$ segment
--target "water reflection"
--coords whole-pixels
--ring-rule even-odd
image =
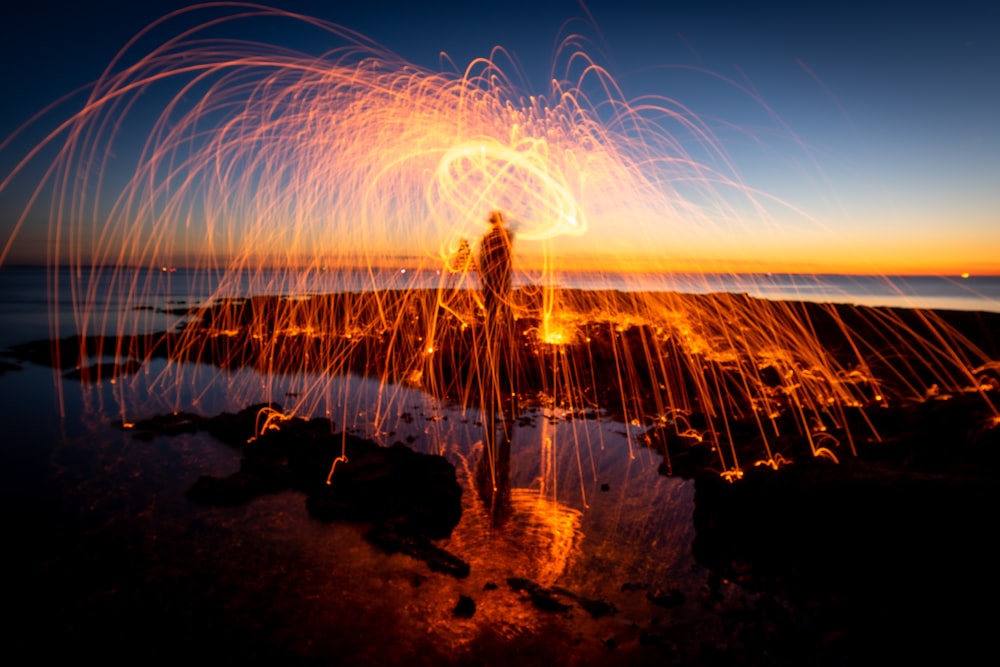
[[[364,527],[310,521],[300,494],[286,493],[263,497],[237,508],[208,508],[186,502],[184,492],[201,474],[226,475],[239,467],[239,453],[201,433],[139,442],[117,428],[115,385],[107,381],[85,392],[66,392],[67,417],[58,433],[47,431],[56,405],[51,370],[30,366],[0,377],[0,395],[20,417],[5,448],[8,458],[32,457],[37,485],[17,487],[21,504],[33,508],[46,499],[36,518],[55,529],[45,541],[29,537],[37,528],[29,524],[13,539],[33,545],[26,554],[37,582],[33,595],[15,596],[27,617],[88,635],[80,650],[95,649],[123,628],[133,637],[112,650],[119,657],[168,636],[197,638],[237,656],[254,651],[337,659],[343,663],[396,662],[415,654],[415,665],[459,662],[483,651],[509,651],[512,641],[557,661],[570,650],[607,654],[602,640],[632,632],[630,624],[656,613],[641,594],[622,592],[627,581],[664,587],[689,566],[692,495],[689,484],[658,475],[659,455],[629,446],[637,431],[594,414],[589,419],[535,407],[496,429],[502,434],[497,479],[505,500],[505,520],[499,522],[476,489],[485,420],[479,411],[438,403],[420,391],[352,376],[338,378],[326,404],[316,405],[314,415],[334,417],[336,427],[388,444],[401,441],[422,452],[441,454],[456,465],[463,488],[463,520],[443,546],[470,563],[473,573],[464,581],[431,572],[419,560],[383,554],[362,539]],[[507,582],[517,577],[608,601],[629,613],[594,620],[570,598],[561,599],[573,609],[566,615],[538,610]],[[237,410],[221,381],[207,392],[195,382],[178,386],[153,383],[140,412],[151,415],[190,399],[204,415]],[[295,374],[253,378],[263,396],[291,393],[314,378]],[[477,608],[470,619],[452,614],[461,595],[473,599]],[[223,371],[244,389],[254,370]],[[63,600],[57,612],[35,600]],[[220,370],[208,366],[194,369],[191,377]],[[159,368],[154,361],[144,369],[154,381]],[[392,627],[392,647],[379,638]]]

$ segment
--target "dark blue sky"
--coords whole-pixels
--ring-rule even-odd
[[[525,70],[530,88],[543,93],[558,39],[580,32],[592,41],[588,51],[608,67],[629,98],[653,93],[675,99],[717,129],[748,183],[803,208],[828,227],[872,247],[876,255],[898,250],[918,258],[921,253],[964,253],[1000,245],[1000,45],[1000,10],[964,0],[918,9],[915,3],[768,3],[762,8],[739,2],[651,3],[646,0],[595,0],[583,6],[570,0],[490,3],[467,2],[310,2],[304,0],[269,4],[334,21],[369,36],[416,64],[436,69],[444,51],[460,66],[502,44]],[[0,27],[0,83],[6,99],[0,107],[0,137],[5,137],[46,103],[94,79],[129,37],[160,15],[189,3],[174,1],[78,3],[36,0],[8,10]],[[814,162],[824,184],[807,186],[793,171],[801,161]],[[17,151],[0,152],[0,174],[7,174]],[[10,192],[0,198],[5,219],[16,204]],[[984,266],[984,258],[976,256],[973,266]]]

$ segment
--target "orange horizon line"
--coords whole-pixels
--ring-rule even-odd
[[[981,271],[970,271],[931,269],[907,269],[885,272],[866,271],[855,268],[838,270],[833,267],[825,267],[814,270],[749,267],[745,270],[733,268],[722,268],[725,262],[710,262],[721,267],[716,269],[707,267],[667,269],[651,267],[599,267],[595,268],[559,267],[557,274],[609,274],[632,275],[640,274],[683,275],[821,275],[883,277],[903,277],[1000,278],[1000,268]],[[223,263],[204,264],[160,262],[147,266],[100,263],[79,265],[83,268],[168,270],[201,270],[205,271],[234,269],[241,270],[277,270],[286,269],[299,271],[308,270],[318,271],[335,270],[395,270],[440,271],[445,265],[414,258],[399,258],[398,262],[384,261],[375,264],[353,263],[325,264],[321,262],[281,263],[267,262],[252,266],[228,267]],[[5,262],[0,268],[76,268],[78,265],[65,262],[56,264],[41,262]],[[521,272],[544,270],[544,265],[521,265]]]

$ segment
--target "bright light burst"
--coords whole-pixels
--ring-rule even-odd
[[[35,195],[52,195],[51,261],[79,269],[71,294],[81,337],[82,366],[110,356],[115,362],[164,360],[114,385],[124,423],[157,402],[178,410],[214,385],[239,402],[274,399],[298,414],[328,414],[346,404],[347,372],[376,379],[380,387],[370,429],[377,433],[402,412],[397,396],[406,383],[462,405],[481,406],[505,375],[522,406],[534,402],[574,411],[599,411],[648,428],[645,440],[709,444],[723,473],[733,478],[755,461],[741,460],[736,442],[755,442],[757,459],[771,466],[784,459],[775,448],[793,432],[818,456],[841,459],[855,449],[855,439],[880,437],[867,412],[891,400],[922,400],[931,385],[949,393],[978,384],[972,370],[990,360],[928,313],[914,319],[758,300],[736,295],[695,295],[678,293],[671,270],[735,228],[779,226],[772,216],[775,201],[745,185],[708,126],[681,106],[666,100],[628,101],[608,73],[582,52],[564,52],[565,73],[542,95],[528,95],[505,73],[500,49],[457,73],[428,71],[337,25],[251,5],[230,5],[226,15],[182,32],[136,58],[136,45],[123,51],[94,87],[84,107],[47,140],[60,150]],[[455,262],[461,247],[472,253],[493,209],[506,212],[516,233],[515,339],[503,372],[484,332],[474,256]],[[325,34],[333,48],[319,56],[265,44],[219,38],[228,24],[261,18],[303,23]],[[190,304],[173,308],[186,324],[158,342],[140,335],[156,328],[171,266],[188,266]],[[561,290],[576,270],[598,270],[598,287],[615,270],[623,286],[636,285],[635,267],[653,291]],[[293,396],[275,376],[295,377]],[[777,202],[800,222],[809,216]]]

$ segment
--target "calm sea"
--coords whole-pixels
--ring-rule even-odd
[[[374,288],[436,288],[444,279],[438,272],[409,270],[294,272],[232,276],[179,269],[175,271],[143,270],[124,273],[103,270],[92,280],[84,274],[75,282],[67,268],[55,274],[42,267],[0,267],[0,346],[75,333],[84,325],[87,331],[112,331],[138,307],[158,308],[198,304],[215,296],[242,296],[264,293],[302,294],[368,290]],[[730,292],[777,300],[801,300],[879,306],[1000,312],[1000,276],[953,277],[949,276],[871,276],[780,274],[676,274],[668,275],[575,273],[564,276],[559,285],[568,288],[633,291],[662,290],[692,293]],[[152,316],[149,309],[142,314],[146,327],[168,327],[172,318]],[[83,321],[74,300],[100,303]],[[74,294],[73,283],[88,286],[92,294]]]

